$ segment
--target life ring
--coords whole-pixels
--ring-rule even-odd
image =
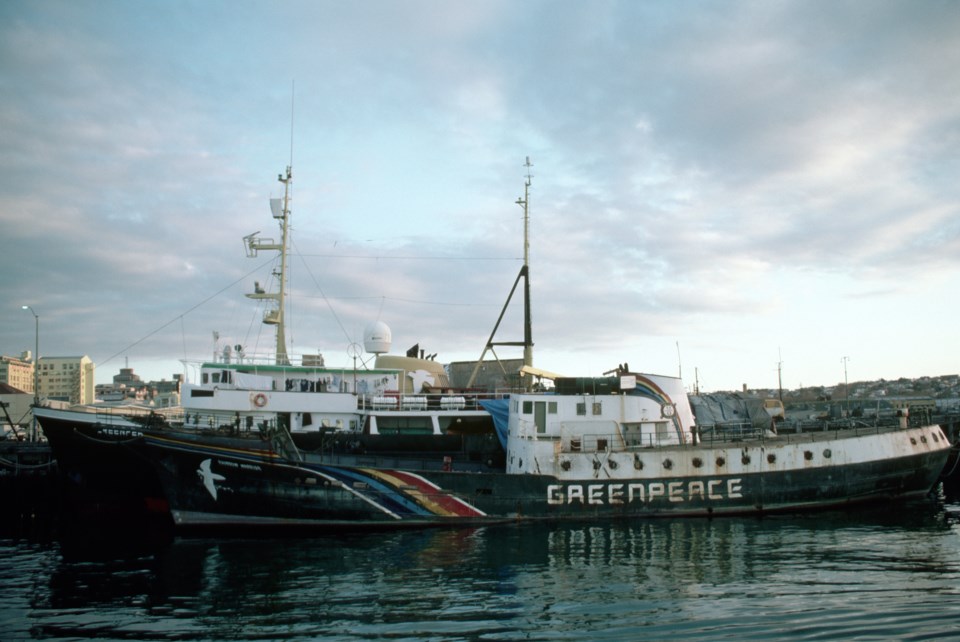
[[[253,402],[256,407],[261,408],[265,407],[267,403],[267,396],[262,393],[257,393],[253,398]]]

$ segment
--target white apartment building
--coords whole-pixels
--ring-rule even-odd
[[[38,385],[40,398],[47,399],[66,401],[72,404],[89,404],[95,401],[95,365],[87,355],[76,357],[41,357],[38,361]]]

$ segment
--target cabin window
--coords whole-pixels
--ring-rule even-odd
[[[554,414],[554,415],[558,413],[558,409],[557,402],[553,401],[549,402],[548,403],[548,414]]]
[[[216,384],[220,383],[220,373],[218,372],[214,372],[216,373],[212,373],[212,381],[215,385]]]
[[[523,413],[521,414],[531,414],[533,411],[533,402],[531,401],[523,401]]]
[[[593,415],[601,415],[602,413],[602,402],[594,402],[592,405],[592,411]]]
[[[209,374],[205,372],[203,372],[201,376],[201,380],[202,384],[208,384],[209,382]]]
[[[586,414],[586,403],[584,402],[578,402],[577,405],[577,415],[580,416],[585,416]]]
[[[377,421],[377,430],[380,435],[391,435],[395,436],[410,435],[429,435],[435,433],[430,419],[426,417],[392,417],[378,416]]]

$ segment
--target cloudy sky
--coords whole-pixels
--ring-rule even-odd
[[[348,348],[373,320],[390,324],[396,353],[418,344],[444,362],[479,358],[522,264],[525,158],[530,157],[530,258],[535,365],[575,376],[597,375],[625,361],[636,371],[676,374],[706,390],[776,386],[779,362],[785,388],[850,381],[957,373],[960,297],[960,4],[951,1],[757,2],[512,1],[7,1],[0,3],[0,215],[2,223],[0,353],[15,355],[33,347],[35,325],[27,304],[40,316],[40,355],[90,355],[100,383],[129,363],[143,378],[166,378],[214,352],[213,332],[250,354],[270,351],[274,337],[246,292],[271,281],[271,256],[246,257],[241,238],[253,232],[278,237],[267,200],[283,195],[277,175],[293,164],[290,339],[296,354],[322,352],[330,365],[348,364]],[[516,302],[495,337],[500,342],[523,338]],[[502,347],[500,358],[519,358],[519,350]]]

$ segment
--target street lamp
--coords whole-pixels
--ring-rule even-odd
[[[39,316],[31,306],[27,305],[23,305],[21,309],[30,311],[33,315],[35,319],[35,341],[34,364],[34,407],[39,406],[38,374],[39,376]],[[36,418],[31,411],[32,418],[31,442],[36,440],[37,433]]]

